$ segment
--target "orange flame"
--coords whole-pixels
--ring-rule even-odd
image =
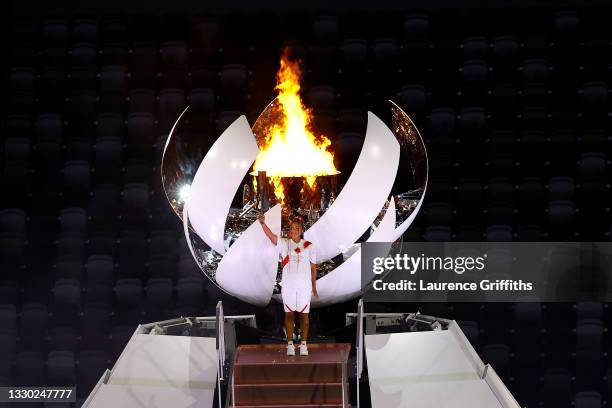
[[[277,99],[280,111],[281,122],[273,124],[267,131],[264,142],[254,164],[254,173],[264,170],[273,183],[276,197],[282,204],[284,196],[283,187],[281,181],[281,177],[305,177],[309,187],[313,187],[317,176],[338,174],[334,164],[334,156],[328,149],[331,143],[329,139],[323,135],[315,137],[312,130],[312,111],[305,107],[299,94],[301,73],[298,61],[290,61],[288,49],[285,49],[281,57],[280,66],[276,76],[277,83],[275,89],[278,95]]]

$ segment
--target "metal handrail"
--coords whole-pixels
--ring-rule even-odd
[[[216,347],[217,351],[219,368],[220,376],[220,380],[223,380],[223,369],[225,362],[225,344],[224,321],[224,315],[222,301],[219,301],[216,306]]]
[[[221,399],[221,375],[222,370],[220,368],[218,363],[217,366],[217,387],[218,393],[217,391],[218,397],[218,407],[221,408],[222,404]]]
[[[235,408],[235,374],[233,369],[232,372],[232,387],[231,391],[232,407]]]
[[[221,382],[224,377],[225,349],[224,317],[222,301],[218,301],[216,306],[215,325],[215,335],[217,355],[218,359],[217,366],[218,377],[217,375],[218,387],[218,406],[221,407]]]
[[[358,408],[360,407],[360,381],[363,369],[363,316],[364,312],[363,299],[360,299],[358,303],[357,317],[356,350],[356,379],[357,395],[357,399],[356,403]]]
[[[227,408],[231,407],[235,407],[234,387],[235,375],[235,367],[233,363],[230,368],[230,372],[228,376],[228,383],[225,395],[226,395],[224,408]]]
[[[344,350],[340,350],[341,372],[341,376],[342,398],[342,407],[345,408],[346,406],[346,401],[345,390],[346,386],[345,381],[346,381],[345,376],[346,364],[344,356]]]

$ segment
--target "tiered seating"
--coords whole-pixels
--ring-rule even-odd
[[[386,116],[386,99],[392,99],[412,115],[427,141],[430,160],[429,193],[422,213],[406,238],[433,241],[466,241],[611,240],[609,102],[610,30],[604,17],[609,10],[511,10],[481,11],[306,14],[271,14],[189,17],[163,16],[21,19],[14,21],[1,165],[0,252],[2,267],[0,286],[1,349],[0,382],[4,384],[57,384],[76,381],[82,399],[105,367],[109,368],[138,323],[184,314],[208,314],[219,295],[193,263],[159,183],[159,163],[165,138],[178,113],[188,104],[193,109],[184,128],[209,143],[239,115],[246,113],[252,121],[273,97],[277,58],[285,40],[304,63],[304,100],[314,108],[318,128],[333,140],[344,176],[349,174],[364,138],[367,109]],[[469,338],[501,375],[520,401],[528,405],[594,407],[610,400],[612,391],[603,379],[609,368],[604,354],[610,338],[603,328],[610,319],[608,309],[590,305],[532,305],[456,305],[437,312],[461,319]],[[498,327],[500,314],[508,318]]]

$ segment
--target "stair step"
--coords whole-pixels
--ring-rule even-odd
[[[338,364],[306,364],[305,363],[292,365],[288,364],[268,365],[256,364],[258,365],[243,365],[235,366],[234,376],[236,384],[259,384],[282,383],[305,383],[309,382],[322,383],[342,382],[342,365]]]
[[[296,384],[287,383],[285,384],[251,384],[245,385],[235,384],[234,393],[237,405],[255,405],[260,406],[260,404],[275,405],[300,405],[342,404],[342,383],[332,383],[314,384],[310,383]]]
[[[293,405],[284,404],[280,405],[236,405],[236,407],[245,408],[343,408],[341,404],[307,404]],[[348,405],[344,407],[348,408]]]
[[[236,351],[234,363],[234,395],[236,406],[245,407],[293,408],[310,407],[342,407],[343,394],[348,402],[347,363],[351,345],[347,343],[312,343],[308,345],[309,356],[286,356],[286,344],[274,344],[240,345]]]
[[[301,383],[312,382],[317,383],[342,382],[343,373],[350,349],[350,343],[313,343],[308,345],[309,351],[309,356],[286,356],[286,344],[275,344],[241,345],[237,350],[234,367],[235,383],[257,384],[278,383]]]
[[[309,356],[286,356],[286,344],[271,344],[243,345],[239,346],[236,355],[235,366],[248,365],[274,365],[325,364],[341,364],[347,361],[350,348],[350,343],[312,343],[308,345]]]

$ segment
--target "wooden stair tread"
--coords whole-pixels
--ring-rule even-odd
[[[286,364],[280,365],[263,365],[247,365],[235,366],[234,375],[234,380],[236,384],[295,383],[305,383],[316,382],[320,383],[337,382],[342,382],[342,374],[344,367],[339,364],[306,364],[290,365]]]
[[[234,394],[237,403],[252,405],[264,404],[271,405],[292,404],[296,405],[321,404],[342,404],[343,386],[336,384],[331,385],[307,384],[302,384],[298,386],[283,385],[279,386],[274,385],[265,387],[259,386],[235,386],[234,390]]]
[[[350,343],[314,343],[308,344],[309,356],[286,356],[286,344],[275,344],[243,345],[239,346],[236,353],[235,366],[253,365],[272,365],[285,364],[289,365],[308,364],[339,364],[347,362],[351,346]],[[296,350],[296,354],[299,354],[299,350]],[[298,349],[298,344],[295,348]]]
[[[308,345],[309,356],[286,356],[286,343],[274,344],[240,345],[236,351],[234,362],[234,395],[236,406],[242,407],[285,408],[298,408],[331,407],[342,408],[343,396],[348,396],[347,379],[347,363],[351,347],[351,343],[312,343]]]
[[[333,381],[329,382],[318,382],[296,382],[290,383],[292,382],[278,383],[248,383],[234,384],[235,387],[276,387],[285,386],[289,387],[304,386],[330,386],[334,385],[337,386],[341,386],[342,382]]]
[[[236,407],[245,408],[342,408],[342,404],[304,404],[290,405],[286,404],[280,405],[240,405],[236,404]]]

